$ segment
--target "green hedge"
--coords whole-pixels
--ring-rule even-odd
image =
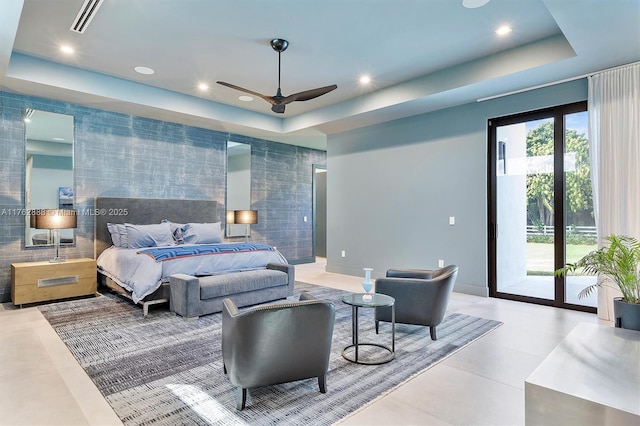
[[[570,234],[566,236],[566,244],[583,245],[587,245],[596,244],[597,240],[595,236],[586,235],[580,234]],[[540,243],[553,244],[553,235],[527,235],[527,242],[534,243]]]

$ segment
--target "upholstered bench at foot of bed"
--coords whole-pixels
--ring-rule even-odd
[[[184,274],[175,274],[170,277],[170,310],[186,319],[194,319],[202,315],[221,312],[224,298],[231,298],[238,308],[285,298],[293,295],[294,281],[294,269],[293,265],[269,263],[265,269],[254,270],[217,275],[197,277]]]

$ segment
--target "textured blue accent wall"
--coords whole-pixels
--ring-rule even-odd
[[[313,254],[312,222],[303,222],[303,216],[312,217],[312,164],[326,164],[326,152],[291,145],[100,110],[57,101],[0,92],[0,302],[10,301],[10,264],[16,262],[46,260],[53,255],[53,248],[24,248],[24,217],[21,211],[24,207],[25,142],[23,116],[26,108],[73,115],[75,122],[74,166],[76,195],[76,207],[82,212],[93,208],[93,198],[98,196],[157,198],[211,199],[219,202],[219,219],[224,221],[226,154],[226,140],[252,144],[252,208],[259,211],[259,223],[251,227],[253,240],[274,245],[292,262],[309,259]],[[80,215],[78,222],[76,247],[60,249],[65,257],[93,257],[93,217]]]

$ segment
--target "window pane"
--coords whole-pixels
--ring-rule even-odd
[[[593,205],[590,166],[589,147],[587,127],[588,112],[565,115],[565,155],[564,159],[565,175],[565,213],[566,262],[571,263],[576,261],[589,252],[596,249],[596,232]],[[589,297],[579,297],[580,291],[596,282],[596,275],[585,275],[582,271],[567,276],[565,286],[565,302],[586,306],[597,306],[597,294],[594,290]]]

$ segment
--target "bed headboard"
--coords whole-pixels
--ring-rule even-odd
[[[127,198],[95,197],[95,225],[94,254],[96,258],[106,249],[112,245],[111,237],[106,225],[109,223],[155,224],[160,222],[164,219],[179,223],[210,223],[219,221],[217,211],[217,201],[206,200],[162,199]]]

